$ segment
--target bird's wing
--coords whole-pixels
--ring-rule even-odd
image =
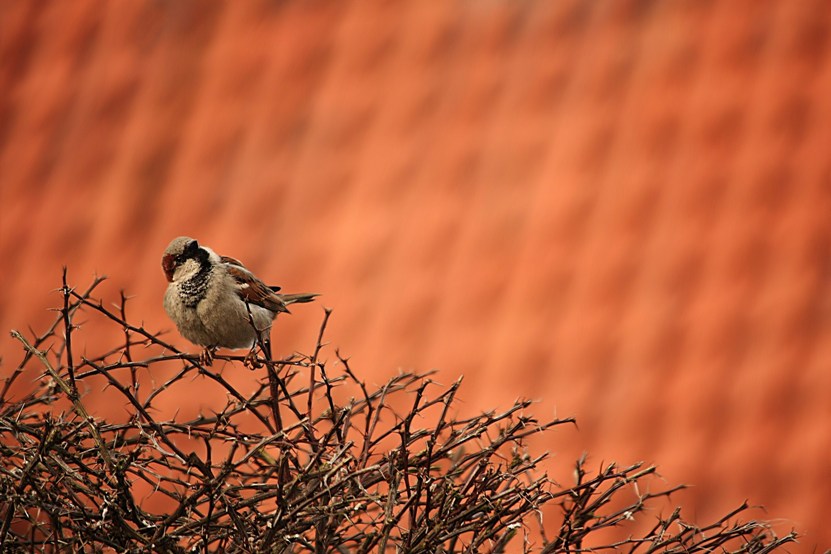
[[[229,275],[233,278],[237,285],[237,292],[241,298],[246,302],[263,307],[274,312],[288,312],[285,304],[275,292],[273,288],[266,285],[254,275],[237,260],[227,257],[221,257],[222,260]]]

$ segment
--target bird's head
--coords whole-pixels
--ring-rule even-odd
[[[182,236],[175,239],[169,244],[164,253],[162,260],[162,267],[168,281],[170,282],[197,272],[209,260],[210,254],[208,250],[200,246],[197,241],[189,237]]]

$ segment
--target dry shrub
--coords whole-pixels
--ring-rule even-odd
[[[64,272],[62,303],[54,324],[42,334],[11,332],[24,349],[22,362],[6,377],[0,392],[0,552],[385,552],[576,552],[586,549],[637,552],[767,552],[795,539],[793,533],[777,538],[765,522],[739,521],[746,504],[712,524],[698,527],[682,520],[679,509],[657,519],[649,531],[610,543],[600,540],[607,528],[632,525],[656,499],[667,498],[681,486],[651,492],[645,483],[655,472],[655,467],[607,465],[590,474],[583,459],[577,461],[572,486],[560,485],[544,475],[538,465],[546,456],[528,453],[524,440],[572,420],[539,421],[527,413],[528,402],[469,418],[458,418],[454,405],[460,382],[444,388],[425,375],[401,373],[380,387],[368,387],[340,354],[329,364],[321,357],[328,310],[312,353],[272,361],[268,344],[262,345],[262,382],[248,394],[217,370],[223,361],[241,373],[242,356],[221,356],[211,369],[162,340],[159,334],[128,322],[125,296],[112,308],[92,296],[101,278],[81,293],[68,286]],[[209,415],[159,417],[159,406],[175,406],[194,377],[213,381],[227,399]],[[103,353],[82,355],[84,334],[94,330],[96,339],[117,337]],[[33,391],[15,395],[15,382],[24,374],[41,375]],[[541,525],[540,509],[552,503],[560,506],[561,519]],[[117,407],[125,416],[96,417],[91,407]]]

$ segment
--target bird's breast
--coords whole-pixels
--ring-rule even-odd
[[[197,306],[200,302],[206,298],[210,284],[210,280],[211,274],[210,270],[198,272],[192,277],[177,284],[178,291],[182,301],[187,306],[193,308]]]

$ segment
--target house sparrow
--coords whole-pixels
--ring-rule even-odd
[[[259,339],[267,342],[273,319],[281,312],[289,313],[287,306],[293,303],[305,303],[313,300],[317,294],[277,294],[281,287],[267,286],[234,258],[220,256],[190,237],[178,237],[167,246],[162,259],[162,268],[169,283],[164,298],[164,308],[183,336],[191,342],[206,347],[200,359],[210,366],[213,350],[219,347],[234,349],[251,348],[248,359],[253,363],[254,349]]]

